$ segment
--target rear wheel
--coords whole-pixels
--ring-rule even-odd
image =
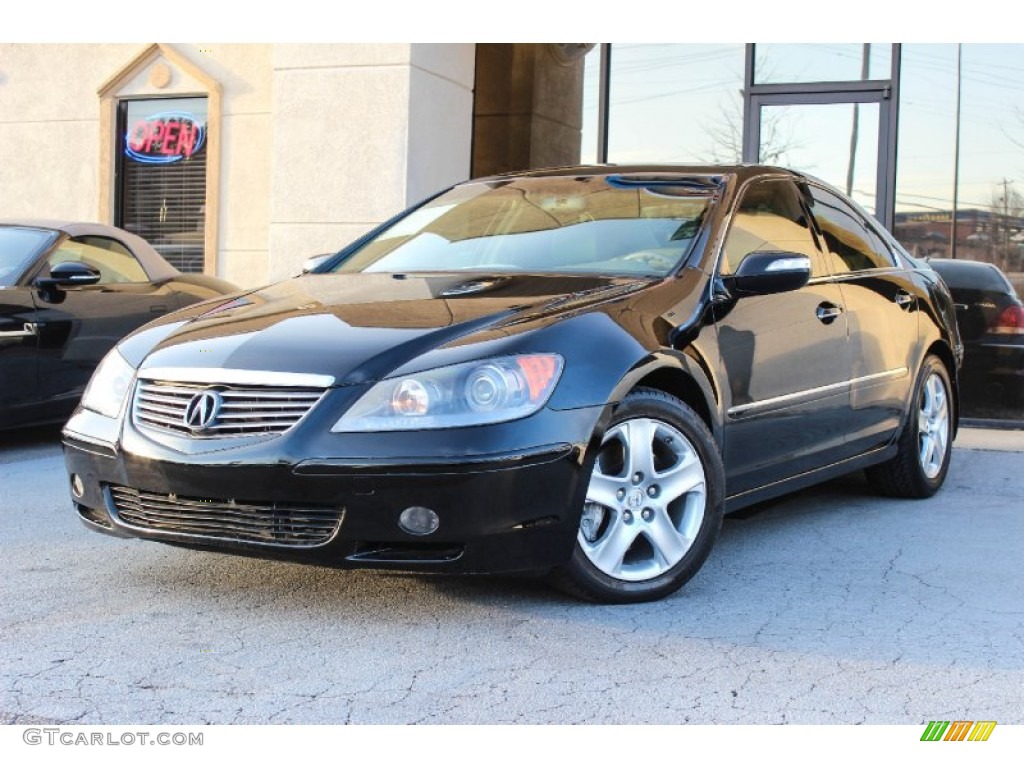
[[[598,602],[621,603],[659,599],[677,590],[697,572],[708,555],[721,525],[724,480],[721,459],[711,434],[695,412],[678,399],[656,390],[638,389],[623,400],[603,438],[587,490],[574,551],[570,562],[553,575],[556,585],[576,596]]]
[[[891,496],[909,498],[928,498],[942,486],[948,470],[952,444],[952,426],[954,417],[950,379],[944,363],[936,356],[930,355],[925,360],[920,371],[909,413],[898,443],[898,454],[892,459],[867,470],[868,479],[881,493]]]

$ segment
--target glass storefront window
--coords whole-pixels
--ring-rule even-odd
[[[1024,177],[1024,45],[963,45],[961,87],[961,152],[958,208],[957,257],[986,261],[1009,273],[1019,292],[1024,287]],[[959,211],[966,213],[964,223],[960,223]]]
[[[920,257],[948,257],[952,255],[951,229],[955,172],[957,46],[941,44],[906,44],[902,46],[894,235],[909,252]]]
[[[598,149],[598,139],[599,131],[598,122],[600,118],[600,75],[601,47],[600,43],[585,55],[584,64],[583,87],[581,123],[582,127],[580,164],[591,164],[600,162],[600,157]]]
[[[1024,420],[1024,377],[1020,368],[1024,355],[1014,340],[1020,336],[1012,313],[1003,318],[1013,291],[1024,296],[1024,199],[1021,181],[1024,176],[1024,91],[1019,82],[1024,70],[1024,45],[904,45],[901,64],[901,94],[894,236],[915,256],[952,261],[933,263],[946,278],[958,307],[958,319],[965,346],[965,361],[960,374],[962,415],[968,418]]]
[[[124,100],[119,106],[117,205],[116,225],[145,238],[169,262],[183,272],[202,272],[204,266],[205,240],[207,130],[207,98],[181,98]]]
[[[839,104],[795,104],[761,107],[761,140],[759,162],[794,168],[819,178],[843,190],[869,212],[874,214],[877,188],[879,105],[875,103],[856,104],[843,103]]]
[[[739,162],[742,152],[742,91],[745,54],[743,44],[704,45],[700,44],[613,44],[611,48],[608,145],[608,161],[621,164],[652,162],[682,163],[714,161]]]
[[[891,44],[841,44],[835,43],[809,44],[795,44],[759,43],[754,46],[755,64],[755,84],[830,82],[887,79],[891,77]]]

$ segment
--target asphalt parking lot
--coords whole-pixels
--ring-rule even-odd
[[[152,543],[115,540],[86,531],[74,517],[66,490],[57,429],[0,435],[1,525],[0,723],[153,724],[236,723],[920,723],[940,718],[1024,723],[1024,432],[962,431],[944,491],[925,503],[876,498],[857,474],[729,518],[708,564],[680,593],[660,603],[619,607],[583,605],[533,582],[510,579],[421,578],[314,568],[181,550]]]

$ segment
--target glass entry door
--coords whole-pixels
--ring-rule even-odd
[[[745,153],[747,161],[787,167],[824,180],[848,195],[884,224],[886,213],[891,206],[887,194],[885,153],[889,114],[882,93],[769,94],[752,97]]]
[[[743,162],[784,166],[820,178],[849,195],[891,232],[894,218],[896,144],[901,46],[874,44],[840,45],[785,44],[756,46],[748,43],[744,91]]]

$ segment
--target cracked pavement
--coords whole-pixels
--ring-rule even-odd
[[[2,496],[0,723],[151,724],[242,723],[687,723],[918,724],[934,719],[1024,720],[1024,432],[964,431],[958,440],[945,489],[924,502],[879,499],[858,474],[729,517],[707,565],[681,592],[659,603],[609,607],[578,603],[538,583],[518,579],[414,577],[276,563],[108,538],[84,530],[71,510],[56,429],[0,435],[0,492]]]

